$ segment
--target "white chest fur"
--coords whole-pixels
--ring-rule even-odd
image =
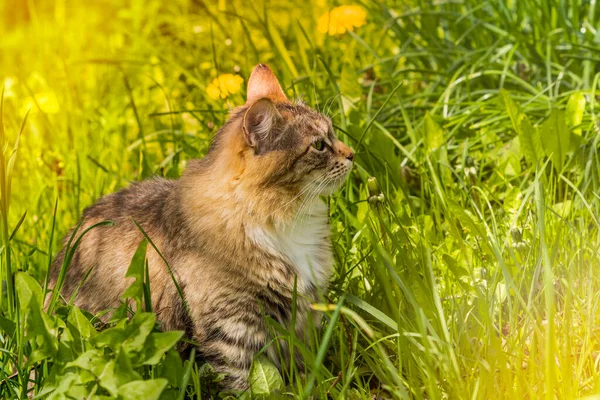
[[[331,252],[329,237],[328,212],[327,207],[323,201],[318,199],[309,210],[298,216],[293,223],[278,229],[259,226],[246,227],[246,233],[255,245],[259,246],[272,255],[287,261],[296,269],[298,290],[305,293],[311,286],[322,287],[326,285],[330,277],[333,260]]]

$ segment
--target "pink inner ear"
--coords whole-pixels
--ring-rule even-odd
[[[275,119],[279,117],[279,114],[275,106],[271,100],[263,97],[258,100],[249,106],[244,115],[242,125],[243,132],[248,144],[253,146],[259,141],[267,138],[272,128]]]
[[[269,67],[264,64],[259,64],[254,69],[248,81],[247,98],[247,104],[251,104],[262,98],[268,98],[275,102],[289,102],[282,89],[277,79]]]

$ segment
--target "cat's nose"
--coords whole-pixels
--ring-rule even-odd
[[[339,141],[335,144],[337,144],[337,150],[341,156],[342,156],[350,161],[353,161],[354,157],[354,153],[351,148],[346,145],[343,142]]]

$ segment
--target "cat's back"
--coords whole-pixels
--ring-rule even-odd
[[[157,240],[166,235],[170,226],[165,223],[172,220],[171,215],[176,214],[171,204],[176,202],[170,200],[175,194],[177,181],[157,177],[139,182],[135,182],[121,190],[102,197],[95,203],[82,212],[82,225],[77,235],[82,234],[86,229],[109,220],[111,225],[104,225],[94,228],[86,234],[82,241],[83,251],[87,246],[96,248],[95,256],[100,255],[105,251],[113,253],[124,247],[137,246],[143,237],[142,229],[149,237]],[[72,232],[64,238],[68,241]]]
[[[175,194],[177,181],[160,178],[154,178],[131,184],[126,188],[102,197],[94,204],[83,211],[81,225],[74,236],[73,229],[64,237],[65,247],[73,235],[72,243],[76,242],[77,238],[81,236],[81,240],[71,259],[63,289],[64,294],[70,295],[91,270],[81,290],[83,296],[77,296],[85,300],[86,304],[81,304],[89,309],[96,310],[111,306],[118,301],[118,295],[110,298],[101,294],[109,288],[111,293],[117,293],[127,286],[126,272],[135,251],[144,237],[142,230],[157,243],[169,235],[167,221],[173,222],[169,215],[176,215],[176,210],[171,209],[169,199]],[[64,247],[54,261],[51,274],[51,283],[55,284],[65,257]],[[109,220],[110,224],[102,224]]]
[[[134,182],[129,186],[114,193],[109,194],[102,197],[93,205],[85,209],[82,215],[82,219],[92,219],[103,218],[117,223],[130,218],[154,221],[159,217],[164,208],[169,197],[174,192],[176,185],[176,181],[163,178],[154,178],[138,182]],[[137,221],[140,223],[144,221]]]

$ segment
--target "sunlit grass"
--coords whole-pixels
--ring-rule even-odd
[[[304,345],[282,327],[272,327],[307,360],[308,373],[301,378],[293,367],[284,371],[285,393],[300,398],[530,399],[571,398],[600,395],[599,229],[598,97],[598,6],[593,2],[556,1],[356,2],[366,13],[366,25],[348,20],[349,31],[319,29],[327,12],[342,4],[322,2],[187,2],[131,1],[127,6],[112,0],[101,4],[64,1],[24,2],[0,1],[4,24],[0,24],[0,84],[4,83],[0,164],[1,262],[2,297],[0,308],[0,398],[25,398],[28,392],[59,396],[89,394],[126,396],[142,387],[168,398],[216,396],[212,374],[202,363],[182,362],[172,351],[155,364],[113,343],[105,346],[75,308],[57,307],[55,318],[38,312],[36,280],[43,289],[49,262],[60,246],[59,240],[76,222],[83,209],[101,196],[151,175],[179,177],[188,159],[201,157],[232,107],[243,103],[244,86],[228,85],[246,78],[256,62],[267,62],[276,72],[288,92],[331,116],[339,136],[356,150],[356,167],[344,190],[330,199],[337,263],[329,294],[315,308],[326,313],[322,328],[311,330],[312,344]],[[107,365],[122,366],[121,382],[102,378],[80,366],[65,367],[76,355],[102,347]],[[153,319],[141,313],[137,319],[110,328],[128,335]],[[58,376],[67,387],[62,395],[55,385]],[[51,347],[66,342],[69,355]],[[86,338],[83,345],[68,335]]]

